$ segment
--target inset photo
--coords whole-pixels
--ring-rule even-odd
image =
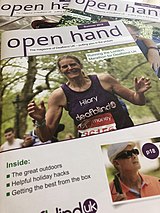
[[[148,198],[152,198],[156,196],[160,196],[160,138],[150,138],[150,139],[135,141],[125,141],[127,142],[109,144],[101,146],[102,151],[104,159],[104,161],[108,183],[109,188],[111,196],[111,200],[114,204],[118,204],[123,203],[127,201],[139,201],[139,198],[145,199]]]

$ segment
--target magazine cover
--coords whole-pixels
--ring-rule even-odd
[[[51,115],[51,133],[55,129],[62,116],[62,112],[63,108],[67,110],[75,125],[75,130],[78,136],[86,136],[103,132],[116,130],[159,120],[159,113],[158,109],[159,103],[159,80],[148,63],[125,26],[122,21],[113,21],[84,25],[48,29],[8,31],[2,33],[2,58],[23,56],[20,61],[21,62],[29,57],[27,74],[20,80],[27,78],[26,84],[22,88],[23,93],[19,95],[18,107],[22,107],[22,117],[18,120],[25,121],[27,114],[27,104],[39,93],[43,91],[43,88],[51,91],[56,90],[51,95],[51,111],[53,110],[54,118]],[[85,88],[68,87],[70,81],[80,75],[85,84]],[[39,73],[42,74],[43,84],[35,87],[34,83],[35,79]],[[37,107],[36,102],[40,103],[39,99],[32,104],[29,109],[32,118],[37,119],[32,113],[33,108]],[[6,63],[18,65],[16,59],[4,61],[4,69],[7,69]],[[75,98],[66,106],[66,98],[64,98],[64,93],[68,101],[72,95]],[[58,105],[53,100],[58,100]],[[51,139],[44,136],[45,140]],[[108,101],[103,101],[107,97]],[[44,117],[42,112],[42,121]],[[69,64],[69,68],[65,63]],[[60,85],[66,82],[63,86]],[[43,105],[41,107],[45,110]]]
[[[159,79],[160,77],[160,58],[159,54],[160,36],[160,31],[159,27],[160,17],[159,15],[160,11],[160,7],[155,4],[149,4],[137,1],[138,2],[124,1],[117,1],[119,0],[111,1],[100,1],[102,0],[96,1],[82,1],[74,0],[71,1],[67,10],[62,20],[62,23],[67,24],[99,22],[117,20],[122,20],[131,34],[137,44],[141,50],[148,61],[150,62],[151,66]]]
[[[144,56],[122,20],[93,20],[77,23],[76,18],[74,23],[62,22],[57,25],[48,25],[48,14],[44,15],[42,19],[47,21],[38,23],[35,27],[16,27],[12,29],[8,26],[2,29],[1,38],[1,54],[0,123],[1,141],[0,154],[1,180],[0,189],[1,193],[0,206],[0,213],[26,213],[30,212],[37,213],[103,213],[107,211],[115,213],[127,213],[132,207],[132,212],[142,211],[158,213],[159,207],[160,191],[159,187],[160,171],[159,167],[160,151],[160,140],[159,129],[160,123],[159,110],[160,100],[159,95],[160,87],[156,72],[153,72],[151,65]],[[39,9],[47,8],[51,5],[60,8],[57,1],[48,1],[50,4],[35,2],[34,6],[30,2],[20,3],[15,5],[10,1],[1,4],[1,10],[11,13],[5,16],[20,16],[20,14],[36,11],[37,15],[30,23],[37,23]],[[100,2],[101,9],[105,5]],[[58,1],[63,3],[69,1]],[[54,17],[49,15],[49,19]]]

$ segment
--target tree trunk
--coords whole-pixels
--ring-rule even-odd
[[[35,77],[37,73],[36,64],[36,58],[35,56],[31,56],[29,57],[28,58],[28,71],[26,76],[26,80],[22,90],[21,94],[17,97],[18,99],[16,103],[16,107],[17,111],[16,114],[15,125],[16,137],[18,137],[23,138],[27,128],[27,106],[28,104],[32,99],[35,95],[33,91],[33,89],[34,83],[36,79]]]

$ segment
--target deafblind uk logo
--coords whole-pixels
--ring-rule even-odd
[[[85,213],[96,213],[98,209],[98,205],[97,205],[96,201],[95,201],[92,199],[87,199],[83,204],[83,209]]]
[[[74,208],[72,209],[67,209],[63,210],[62,208],[56,207],[56,209],[55,213],[96,213],[98,209],[98,206],[96,201],[92,199],[88,199],[83,202],[84,203],[80,202],[77,204],[79,205]],[[49,211],[47,210],[43,210],[45,211],[41,211],[40,213],[49,213]]]

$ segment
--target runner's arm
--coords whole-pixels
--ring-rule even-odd
[[[55,132],[61,118],[63,109],[63,106],[65,102],[65,96],[61,88],[59,88],[53,92],[49,98],[48,103],[48,109],[46,113],[42,116],[43,112],[42,114],[41,112],[41,119],[39,120],[35,118],[40,118],[38,116],[38,112],[37,114],[35,113],[34,115],[34,109],[30,109],[29,112],[30,116],[36,120],[36,133],[40,140],[44,142],[48,140],[51,140]]]
[[[103,78],[103,82],[106,82],[106,85],[110,85],[109,87],[110,91],[112,91],[121,97],[134,104],[139,105],[145,105],[145,97],[144,93],[151,88],[150,81],[148,78],[141,77],[139,80],[136,78],[135,79],[135,91],[132,90],[127,88],[120,84],[120,82],[118,81],[110,75],[105,75]]]

